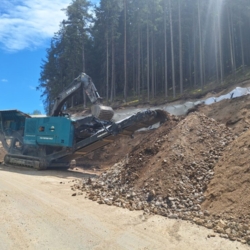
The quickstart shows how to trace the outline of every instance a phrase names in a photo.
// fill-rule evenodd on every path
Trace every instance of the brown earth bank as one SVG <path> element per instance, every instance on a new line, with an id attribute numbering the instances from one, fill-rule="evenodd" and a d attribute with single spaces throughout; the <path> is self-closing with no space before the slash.
<path id="1" fill-rule="evenodd" d="M 111 168 L 102 173 L 99 177 L 80 182 L 72 187 L 75 192 L 78 188 L 87 192 L 87 197 L 102 204 L 114 205 L 132 210 L 142 210 L 146 213 L 152 213 L 174 218 L 189 220 L 197 224 L 213 229 L 222 237 L 250 244 L 250 198 L 249 194 L 250 188 L 250 167 L 249 163 L 250 137 L 249 127 L 250 111 L 250 95 L 230 100 L 226 100 L 207 106 L 199 106 L 196 111 L 185 117 L 177 117 L 169 115 L 168 121 L 157 130 L 142 134 L 136 134 L 133 140 L 123 139 L 94 153 L 92 157 L 100 168 L 107 167 L 101 163 L 105 158 L 107 163 L 117 163 Z"/>
<path id="2" fill-rule="evenodd" d="M 232 143 L 226 147 L 224 154 L 220 159 L 216 165 L 214 178 L 210 181 L 209 187 L 206 193 L 207 198 L 205 202 L 202 204 L 204 208 L 208 209 L 214 214 L 220 213 L 225 215 L 230 218 L 236 216 L 237 214 L 236 218 L 242 220 L 246 219 L 250 219 L 250 200 L 249 196 L 250 178 L 250 159 L 249 155 L 250 143 L 250 131 L 248 131 L 239 137 Z"/>

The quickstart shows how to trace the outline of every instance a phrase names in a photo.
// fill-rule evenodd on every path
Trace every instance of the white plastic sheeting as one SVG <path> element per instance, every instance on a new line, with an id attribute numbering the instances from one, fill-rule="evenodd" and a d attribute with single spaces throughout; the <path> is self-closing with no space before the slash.
<path id="1" fill-rule="evenodd" d="M 211 105 L 212 104 L 216 102 L 219 102 L 226 99 L 230 99 L 239 97 L 250 94 L 250 88 L 246 88 L 236 87 L 236 88 L 227 94 L 217 97 L 211 97 L 207 99 L 203 100 L 199 100 L 194 102 L 187 102 L 183 104 L 177 105 L 167 105 L 162 107 L 163 110 L 165 110 L 170 113 L 176 115 L 184 115 L 187 113 L 188 109 L 192 108 L 199 104 Z"/>
<path id="2" fill-rule="evenodd" d="M 205 100 L 205 104 L 208 105 L 209 105 L 215 102 L 219 102 L 225 99 L 229 99 L 239 97 L 241 96 L 250 94 L 250 88 L 246 88 L 236 87 L 234 90 L 225 95 L 223 95 L 219 97 L 215 97 L 207 98 L 209 99 Z"/>
<path id="3" fill-rule="evenodd" d="M 166 105 L 164 108 L 164 106 L 161 108 L 171 114 L 178 115 L 176 116 L 181 115 L 182 115 L 186 114 L 189 109 L 194 107 L 195 105 L 195 103 L 193 102 L 186 102 L 186 103 L 178 105 Z"/>
<path id="4" fill-rule="evenodd" d="M 246 88 L 236 87 L 236 88 L 227 94 L 217 97 L 211 97 L 207 99 L 194 101 L 190 101 L 183 104 L 174 105 L 170 104 L 162 105 L 154 107 L 148 107 L 148 108 L 153 109 L 159 109 L 159 108 L 164 110 L 171 114 L 179 116 L 181 115 L 185 115 L 189 109 L 194 107 L 199 104 L 204 103 L 205 105 L 209 105 L 216 102 L 219 102 L 225 99 L 237 98 L 238 97 L 250 94 L 250 88 Z M 140 111 L 147 109 L 147 107 L 146 108 L 140 109 L 139 108 L 135 109 L 134 108 L 121 110 L 115 112 L 114 120 L 117 121 L 122 119 Z"/>

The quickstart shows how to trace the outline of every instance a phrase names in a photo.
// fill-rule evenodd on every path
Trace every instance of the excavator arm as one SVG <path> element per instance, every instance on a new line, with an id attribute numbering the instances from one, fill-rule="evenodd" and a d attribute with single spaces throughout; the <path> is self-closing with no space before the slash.
<path id="1" fill-rule="evenodd" d="M 91 78 L 87 74 L 83 73 L 81 73 L 78 77 L 73 80 L 73 81 L 66 90 L 62 91 L 57 97 L 54 104 L 52 111 L 50 115 L 53 116 L 59 116 L 62 108 L 66 101 L 73 96 L 79 91 L 84 90 L 93 105 L 91 108 L 92 115 L 97 118 L 103 120 L 111 120 L 114 114 L 114 112 L 112 108 L 108 106 L 105 106 L 101 104 L 101 98 Z"/>
<path id="2" fill-rule="evenodd" d="M 91 78 L 87 74 L 83 73 L 82 74 L 78 76 L 75 80 L 81 82 L 83 86 L 83 88 L 85 92 L 89 98 L 91 102 L 91 103 L 96 104 L 94 103 L 99 103 L 102 98 L 100 96 Z"/>

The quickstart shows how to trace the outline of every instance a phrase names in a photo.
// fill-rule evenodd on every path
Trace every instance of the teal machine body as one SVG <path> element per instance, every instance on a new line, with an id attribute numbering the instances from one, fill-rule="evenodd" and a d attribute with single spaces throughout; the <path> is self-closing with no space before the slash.
<path id="1" fill-rule="evenodd" d="M 37 118 L 33 117 L 34 118 L 26 118 L 25 121 L 24 139 L 24 143 L 30 145 L 40 145 L 53 146 L 68 147 L 72 147 L 73 144 L 74 130 L 73 122 L 69 118 L 63 117 L 45 117 L 41 118 L 41 117 Z"/>

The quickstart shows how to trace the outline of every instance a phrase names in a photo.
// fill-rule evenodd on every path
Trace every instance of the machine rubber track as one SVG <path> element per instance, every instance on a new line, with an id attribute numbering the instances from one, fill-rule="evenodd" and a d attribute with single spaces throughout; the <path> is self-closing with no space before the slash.
<path id="1" fill-rule="evenodd" d="M 30 156 L 23 155 L 7 154 L 6 154 L 4 159 L 4 163 L 7 165 L 16 165 L 20 166 L 33 168 L 39 170 L 43 170 L 47 168 L 46 163 L 45 165 L 44 159 L 39 158 Z"/>

